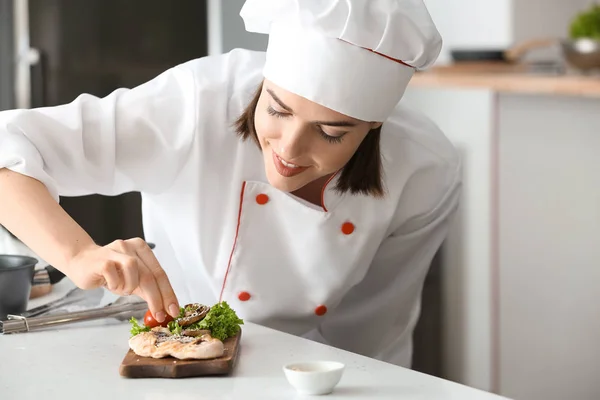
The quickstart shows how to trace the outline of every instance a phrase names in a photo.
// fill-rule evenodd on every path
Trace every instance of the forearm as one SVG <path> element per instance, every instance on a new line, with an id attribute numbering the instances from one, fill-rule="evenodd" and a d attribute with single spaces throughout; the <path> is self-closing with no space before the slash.
<path id="1" fill-rule="evenodd" d="M 82 249 L 94 245 L 92 238 L 57 204 L 43 184 L 37 180 L 4 168 L 0 170 L 0 224 L 2 224 L 44 260 L 68 275 L 66 268 L 70 259 Z"/>

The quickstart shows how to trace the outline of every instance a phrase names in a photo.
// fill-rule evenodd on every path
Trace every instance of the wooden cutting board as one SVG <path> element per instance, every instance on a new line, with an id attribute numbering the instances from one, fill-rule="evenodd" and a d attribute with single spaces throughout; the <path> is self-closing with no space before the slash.
<path id="1" fill-rule="evenodd" d="M 120 375 L 129 378 L 181 378 L 220 375 L 229 374 L 235 366 L 238 356 L 240 348 L 240 342 L 242 330 L 234 337 L 229 338 L 224 341 L 225 353 L 222 357 L 214 359 L 200 360 L 181 360 L 171 357 L 156 359 L 148 357 L 141 357 L 137 355 L 131 350 L 126 354 L 119 368 Z"/>

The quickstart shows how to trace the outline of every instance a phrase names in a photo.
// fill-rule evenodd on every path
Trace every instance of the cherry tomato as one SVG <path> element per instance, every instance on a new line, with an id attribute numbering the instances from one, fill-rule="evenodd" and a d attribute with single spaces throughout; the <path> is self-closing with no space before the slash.
<path id="1" fill-rule="evenodd" d="M 155 319 L 152 315 L 150 310 L 148 310 L 145 315 L 144 318 L 144 325 L 150 328 L 155 328 L 153 327 L 160 326 L 167 327 L 169 322 L 173 320 L 173 319 L 168 313 L 166 319 L 161 323 L 155 320 Z"/>

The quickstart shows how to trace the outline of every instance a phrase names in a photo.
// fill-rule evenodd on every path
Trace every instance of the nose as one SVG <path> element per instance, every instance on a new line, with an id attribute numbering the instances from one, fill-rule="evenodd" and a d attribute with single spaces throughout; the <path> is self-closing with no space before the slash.
<path id="1" fill-rule="evenodd" d="M 281 136 L 277 150 L 281 156 L 289 161 L 293 161 L 306 152 L 309 146 L 308 133 L 305 127 L 295 125 L 284 131 Z"/>

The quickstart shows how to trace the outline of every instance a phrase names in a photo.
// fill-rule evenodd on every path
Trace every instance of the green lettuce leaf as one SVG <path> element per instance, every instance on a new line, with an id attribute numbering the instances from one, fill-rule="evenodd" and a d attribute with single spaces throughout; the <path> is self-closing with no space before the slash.
<path id="1" fill-rule="evenodd" d="M 150 331 L 150 328 L 144 325 L 144 326 L 139 325 L 138 321 L 133 317 L 128 321 L 130 322 L 132 326 L 130 332 L 132 337 L 144 332 Z"/>
<path id="2" fill-rule="evenodd" d="M 182 331 L 182 327 L 179 325 L 177 321 L 173 320 L 168 323 L 168 328 L 173 335 L 180 335 Z"/>
<path id="3" fill-rule="evenodd" d="M 233 309 L 231 309 L 227 302 L 224 301 L 212 306 L 206 317 L 197 323 L 190 326 L 191 329 L 207 329 L 211 331 L 211 336 L 220 340 L 224 340 L 237 334 L 240 329 L 240 325 L 244 324 L 243 320 L 239 318 Z"/>

